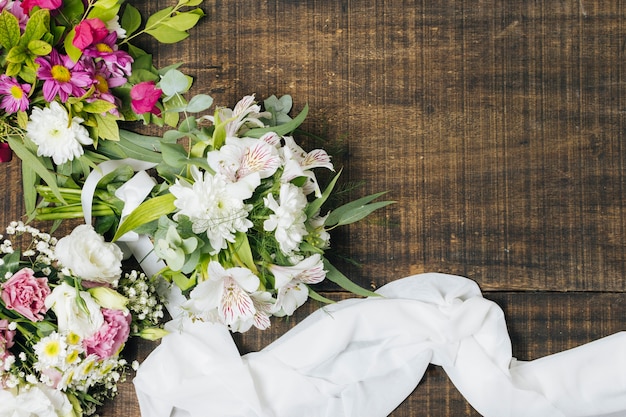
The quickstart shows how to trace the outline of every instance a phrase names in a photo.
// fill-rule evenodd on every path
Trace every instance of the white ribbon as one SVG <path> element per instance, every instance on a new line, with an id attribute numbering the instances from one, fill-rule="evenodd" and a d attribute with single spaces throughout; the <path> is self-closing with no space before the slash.
<path id="1" fill-rule="evenodd" d="M 417 386 L 429 363 L 442 366 L 455 385 L 473 407 L 485 417 L 602 417 L 626 415 L 626 333 L 619 333 L 574 349 L 528 362 L 514 360 L 503 312 L 496 304 L 483 298 L 477 285 L 469 279 L 441 274 L 423 274 L 391 282 L 377 291 L 384 297 L 346 300 L 317 311 L 262 351 L 240 356 L 227 329 L 223 325 L 197 322 L 172 322 L 167 325 L 171 332 L 141 366 L 134 381 L 143 417 L 383 417 L 392 412 Z"/>

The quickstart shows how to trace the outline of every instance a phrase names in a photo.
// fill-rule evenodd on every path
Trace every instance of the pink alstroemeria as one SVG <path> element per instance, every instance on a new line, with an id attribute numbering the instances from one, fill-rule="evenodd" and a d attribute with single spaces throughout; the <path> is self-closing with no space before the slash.
<path id="1" fill-rule="evenodd" d="M 75 28 L 75 36 L 72 43 L 75 47 L 83 51 L 90 46 L 99 43 L 105 39 L 109 32 L 104 22 L 97 18 L 93 18 L 82 20 Z"/>
<path id="2" fill-rule="evenodd" d="M 20 111 L 26 111 L 29 106 L 29 102 L 28 95 L 31 89 L 31 85 L 27 84 L 20 84 L 15 78 L 4 75 L 0 75 L 0 96 L 2 97 L 0 101 L 0 108 L 4 110 L 6 113 L 11 114 Z"/>
<path id="3" fill-rule="evenodd" d="M 156 115 L 160 115 L 160 110 L 155 106 L 162 94 L 162 90 L 156 87 L 154 82 L 150 81 L 145 81 L 137 84 L 131 88 L 130 96 L 131 98 L 131 108 L 135 113 L 140 114 L 150 112 Z"/>
<path id="4" fill-rule="evenodd" d="M 55 10 L 61 7 L 62 3 L 62 0 L 22 0 L 21 6 L 24 12 L 28 13 L 36 6 L 42 9 Z"/>
<path id="5" fill-rule="evenodd" d="M 86 90 L 95 82 L 84 69 L 80 61 L 76 63 L 69 57 L 64 55 L 60 55 L 54 48 L 48 57 L 39 57 L 35 61 L 39 66 L 37 73 L 39 79 L 44 80 L 43 89 L 44 98 L 49 102 L 53 101 L 57 95 L 63 103 L 71 96 L 79 97 L 85 94 Z"/>

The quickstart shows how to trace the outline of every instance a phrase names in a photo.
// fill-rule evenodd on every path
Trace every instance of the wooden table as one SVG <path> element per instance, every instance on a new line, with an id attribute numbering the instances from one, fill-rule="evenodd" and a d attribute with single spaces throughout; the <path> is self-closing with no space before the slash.
<path id="1" fill-rule="evenodd" d="M 183 61 L 183 70 L 196 78 L 194 92 L 211 94 L 218 105 L 231 106 L 244 95 L 255 93 L 260 100 L 272 94 L 291 94 L 297 111 L 308 103 L 311 109 L 304 128 L 329 140 L 321 146 L 335 151 L 334 163 L 344 168 L 343 182 L 367 181 L 352 197 L 387 189 L 396 204 L 355 225 L 335 231 L 332 238 L 335 251 L 363 264 L 339 263 L 343 271 L 364 286 L 375 288 L 395 279 L 428 270 L 464 275 L 477 281 L 487 296 L 505 310 L 516 358 L 528 360 L 577 346 L 625 328 L 626 254 L 624 248 L 626 233 L 626 6 L 625 0 L 474 0 L 396 0 L 205 0 L 206 17 L 188 40 L 178 45 L 158 47 L 146 39 L 144 45 L 154 52 L 160 66 Z M 395 417 L 422 416 L 478 416 L 439 369 L 431 366 L 415 392 L 391 415 Z M 289 322 L 275 321 L 271 330 L 235 336 L 243 352 L 262 348 L 317 307 L 316 303 L 309 303 Z M 4 222 L 18 217 L 23 211 L 19 189 L 19 160 L 3 165 L 6 187 Z M 103 408 L 102 416 L 140 416 L 131 382 L 125 383 L 117 400 Z M 145 14 L 166 6 L 171 0 L 136 2 Z M 145 343 L 132 347 L 135 356 L 144 357 L 154 345 Z M 346 296 L 327 284 L 325 294 L 337 298 Z"/>

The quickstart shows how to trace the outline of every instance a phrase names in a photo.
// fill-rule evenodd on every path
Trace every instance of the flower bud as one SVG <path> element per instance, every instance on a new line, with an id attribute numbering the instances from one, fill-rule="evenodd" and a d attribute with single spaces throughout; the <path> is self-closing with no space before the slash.
<path id="1" fill-rule="evenodd" d="M 126 305 L 127 305 L 129 301 L 128 298 L 122 295 L 116 291 L 110 288 L 106 287 L 94 287 L 87 290 L 97 304 L 104 308 L 110 309 L 127 311 Z"/>
<path id="2" fill-rule="evenodd" d="M 158 340 L 165 336 L 169 333 L 167 330 L 160 328 L 144 328 L 139 334 L 140 337 L 147 340 L 154 341 Z"/>

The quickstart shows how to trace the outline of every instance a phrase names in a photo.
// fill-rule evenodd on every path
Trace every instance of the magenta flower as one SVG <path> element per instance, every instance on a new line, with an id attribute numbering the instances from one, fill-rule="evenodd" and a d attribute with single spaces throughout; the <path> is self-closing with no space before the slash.
<path id="1" fill-rule="evenodd" d="M 62 4 L 62 0 L 23 0 L 21 6 L 25 13 L 29 13 L 33 8 L 37 6 L 43 9 L 54 10 L 58 9 Z"/>
<path id="2" fill-rule="evenodd" d="M 83 51 L 84 55 L 88 57 L 104 61 L 109 71 L 116 76 L 124 77 L 131 75 L 133 59 L 127 52 L 118 49 L 116 42 L 117 40 L 117 32 L 111 32 L 99 42 L 95 43 Z"/>
<path id="3" fill-rule="evenodd" d="M 85 69 L 89 72 L 91 77 L 94 81 L 94 93 L 86 99 L 89 102 L 99 99 L 107 101 L 114 104 L 118 107 L 121 105 L 121 100 L 112 94 L 111 89 L 124 85 L 128 80 L 124 77 L 116 76 L 109 71 L 104 61 L 95 62 L 91 59 L 87 58 L 84 63 Z M 119 116 L 117 109 L 114 109 L 110 112 Z"/>
<path id="4" fill-rule="evenodd" d="M 105 24 L 99 18 L 93 18 L 89 19 L 86 19 L 80 22 L 75 28 L 75 36 L 72 43 L 75 47 L 83 51 L 87 48 L 104 40 L 109 33 L 109 32 Z"/>
<path id="5" fill-rule="evenodd" d="M 131 95 L 131 107 L 134 112 L 138 114 L 142 114 L 148 112 L 150 112 L 156 115 L 160 115 L 160 110 L 155 106 L 161 96 L 162 90 L 156 87 L 154 81 L 145 81 L 137 84 L 131 88 L 130 97 Z"/>
<path id="6" fill-rule="evenodd" d="M 28 95 L 31 89 L 30 84 L 20 84 L 15 78 L 4 75 L 0 75 L 0 108 L 10 114 L 18 111 L 26 111 L 29 106 L 29 102 Z"/>
<path id="7" fill-rule="evenodd" d="M 4 282 L 1 286 L 2 291 L 0 297 L 8 309 L 13 310 L 32 321 L 39 321 L 44 318 L 43 314 L 47 311 L 45 304 L 45 299 L 51 292 L 47 282 L 47 278 L 36 278 L 32 269 L 24 268 L 14 274 L 8 281 Z"/>
<path id="8" fill-rule="evenodd" d="M 85 94 L 87 88 L 91 86 L 94 82 L 87 71 L 84 70 L 82 63 L 74 63 L 68 56 L 60 55 L 54 48 L 48 57 L 39 57 L 35 61 L 39 66 L 37 73 L 39 79 L 44 80 L 43 89 L 44 98 L 49 102 L 53 101 L 57 94 L 62 102 L 66 102 L 69 96 L 79 97 Z"/>
<path id="9" fill-rule="evenodd" d="M 117 354 L 128 339 L 130 331 L 131 314 L 125 314 L 122 310 L 102 309 L 102 314 L 104 318 L 104 323 L 96 333 L 83 341 L 83 345 L 88 355 L 94 354 L 103 359 L 111 357 Z"/>

